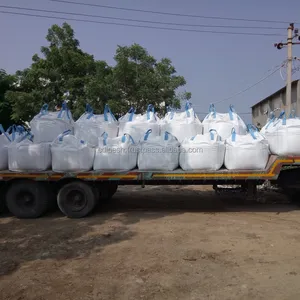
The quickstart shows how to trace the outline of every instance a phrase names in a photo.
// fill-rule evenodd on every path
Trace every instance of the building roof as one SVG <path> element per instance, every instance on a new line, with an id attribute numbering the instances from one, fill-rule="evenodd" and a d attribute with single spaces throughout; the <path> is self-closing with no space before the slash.
<path id="1" fill-rule="evenodd" d="M 279 90 L 275 92 L 267 97 L 263 99 L 257 103 L 251 106 L 251 108 L 252 108 L 260 104 L 261 104 L 266 101 L 270 98 L 274 97 L 274 96 L 283 93 L 281 92 L 285 92 L 286 86 L 283 87 Z M 292 87 L 298 83 L 299 81 L 300 83 L 300 79 L 298 79 L 293 81 L 292 82 Z"/>

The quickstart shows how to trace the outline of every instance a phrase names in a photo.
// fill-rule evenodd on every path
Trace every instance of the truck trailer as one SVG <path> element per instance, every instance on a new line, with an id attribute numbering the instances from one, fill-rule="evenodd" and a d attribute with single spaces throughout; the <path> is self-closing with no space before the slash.
<path id="1" fill-rule="evenodd" d="M 59 173 L 51 171 L 39 172 L 22 172 L 0 171 L 0 185 L 1 191 L 0 210 L 7 208 L 16 218 L 36 218 L 40 217 L 57 205 L 63 214 L 70 218 L 80 218 L 88 216 L 95 208 L 100 201 L 108 201 L 116 192 L 119 185 L 139 185 L 143 187 L 147 185 L 212 185 L 216 191 L 219 185 L 237 185 L 244 192 L 247 200 L 255 201 L 257 197 L 257 186 L 267 181 L 280 187 L 287 195 L 291 201 L 297 201 L 300 194 L 300 156 L 294 157 L 281 157 L 271 154 L 265 170 L 228 170 L 224 168 L 217 171 L 194 170 L 188 172 L 178 169 L 169 172 L 151 171 L 141 171 L 137 169 L 129 171 L 119 171 L 99 172 L 94 171 L 74 173 Z"/>

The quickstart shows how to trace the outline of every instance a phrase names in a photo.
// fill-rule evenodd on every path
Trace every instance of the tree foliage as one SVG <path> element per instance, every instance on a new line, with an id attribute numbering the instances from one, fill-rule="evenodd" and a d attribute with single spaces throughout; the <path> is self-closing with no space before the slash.
<path id="1" fill-rule="evenodd" d="M 11 123 L 11 119 L 12 109 L 10 103 L 7 101 L 6 96 L 6 92 L 10 91 L 10 90 L 14 89 L 15 77 L 6 73 L 4 69 L 0 69 L 0 124 L 5 128 L 7 128 Z"/>
<path id="2" fill-rule="evenodd" d="M 114 57 L 116 64 L 113 68 L 104 61 L 95 60 L 93 56 L 81 50 L 79 41 L 75 37 L 74 31 L 69 24 L 65 23 L 61 27 L 55 24 L 49 29 L 46 38 L 48 45 L 41 47 L 41 55 L 35 54 L 32 58 L 32 63 L 30 67 L 24 70 L 16 72 L 15 76 L 16 82 L 15 89 L 6 93 L 6 98 L 10 103 L 12 111 L 11 116 L 15 121 L 22 120 L 30 120 L 40 109 L 43 103 L 48 103 L 50 110 L 61 103 L 65 92 L 69 91 L 68 105 L 76 119 L 84 111 L 85 103 L 89 102 L 96 111 L 102 112 L 105 104 L 109 104 L 116 115 L 124 114 L 133 105 L 139 113 L 144 111 L 149 103 L 153 104 L 157 110 L 163 111 L 162 103 L 176 107 L 180 107 L 180 100 L 191 97 L 189 93 L 177 94 L 176 90 L 186 84 L 184 77 L 177 75 L 176 70 L 168 58 L 164 58 L 158 61 L 152 56 L 144 48 L 137 44 L 129 46 L 118 46 Z"/>

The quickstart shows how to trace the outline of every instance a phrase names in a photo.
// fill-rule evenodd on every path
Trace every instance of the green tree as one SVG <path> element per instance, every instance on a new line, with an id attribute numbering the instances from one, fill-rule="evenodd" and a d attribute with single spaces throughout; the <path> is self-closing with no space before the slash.
<path id="1" fill-rule="evenodd" d="M 176 74 L 176 70 L 170 59 L 164 58 L 158 61 L 152 56 L 144 48 L 137 44 L 134 44 L 129 47 L 118 46 L 115 57 L 116 64 L 108 78 L 111 88 L 114 92 L 112 95 L 112 106 L 115 106 L 118 112 L 125 113 L 130 106 L 134 106 L 138 112 L 143 112 L 150 103 L 154 105 L 159 112 L 164 112 L 165 108 L 162 104 L 166 106 L 172 106 L 176 108 L 180 108 L 180 101 L 184 98 L 190 98 L 190 93 L 184 93 L 184 96 L 176 93 L 177 89 L 187 84 L 184 77 Z"/>
<path id="2" fill-rule="evenodd" d="M 18 83 L 16 91 L 7 93 L 7 97 L 12 104 L 13 112 L 12 116 L 14 120 L 22 119 L 27 120 L 31 119 L 40 109 L 43 103 L 48 103 L 50 109 L 54 109 L 55 106 L 61 104 L 65 92 L 69 91 L 70 95 L 68 104 L 74 115 L 77 116 L 82 112 L 86 98 L 86 84 L 94 77 L 96 70 L 96 65 L 93 56 L 82 51 L 79 47 L 79 42 L 74 36 L 74 32 L 69 24 L 65 23 L 61 27 L 57 25 L 53 25 L 48 31 L 46 39 L 50 45 L 41 48 L 42 58 L 36 53 L 32 58 L 33 62 L 30 68 L 17 72 Z"/>
<path id="3" fill-rule="evenodd" d="M 7 100 L 5 96 L 7 91 L 12 90 L 14 89 L 15 77 L 6 73 L 4 69 L 0 69 L 0 122 L 4 128 L 6 128 L 11 125 L 12 121 L 11 122 L 12 109 L 10 104 L 8 100 Z"/>
<path id="4" fill-rule="evenodd" d="M 49 109 L 53 110 L 56 105 L 60 105 L 67 90 L 70 94 L 68 105 L 76 119 L 83 113 L 86 102 L 94 108 L 96 113 L 103 113 L 104 104 L 108 103 L 116 116 L 124 115 L 132 105 L 139 112 L 143 112 L 150 103 L 154 105 L 157 111 L 161 113 L 165 112 L 165 106 L 171 106 L 179 108 L 181 100 L 190 98 L 190 93 L 177 93 L 178 89 L 186 84 L 184 77 L 178 75 L 175 68 L 169 59 L 165 58 L 158 61 L 152 56 L 144 48 L 137 44 L 126 47 L 118 46 L 115 56 L 116 66 L 110 66 L 104 61 L 96 61 L 93 56 L 82 51 L 79 46 L 79 42 L 75 37 L 74 32 L 69 24 L 65 23 L 61 27 L 55 24 L 49 29 L 46 38 L 48 45 L 41 48 L 41 55 L 35 54 L 32 58 L 32 63 L 30 67 L 15 74 L 16 83 L 14 90 L 6 92 L 6 98 L 10 103 L 12 110 L 11 116 L 14 121 L 28 121 L 38 112 L 44 103 L 49 104 Z"/>

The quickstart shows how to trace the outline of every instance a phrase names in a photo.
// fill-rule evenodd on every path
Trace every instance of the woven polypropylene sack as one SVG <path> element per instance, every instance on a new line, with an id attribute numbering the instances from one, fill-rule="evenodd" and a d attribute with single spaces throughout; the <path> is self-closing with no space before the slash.
<path id="1" fill-rule="evenodd" d="M 57 136 L 65 131 L 69 130 L 73 133 L 74 122 L 71 113 L 67 107 L 68 106 L 64 103 L 60 111 L 54 112 L 48 112 L 48 106 L 46 105 L 43 106 L 39 114 L 34 117 L 30 122 L 31 132 L 34 136 L 34 142 L 37 143 L 53 142 L 57 137 Z"/>
<path id="2" fill-rule="evenodd" d="M 137 164 L 138 147 L 130 136 L 125 133 L 122 137 L 110 138 L 104 137 L 101 139 L 99 139 L 99 145 L 96 150 L 93 168 L 95 170 L 106 170 L 123 171 L 127 171 L 136 168 Z"/>
<path id="3" fill-rule="evenodd" d="M 226 146 L 224 163 L 226 168 L 232 170 L 263 170 L 266 166 L 270 155 L 269 146 L 267 141 L 259 132 L 255 131 L 250 132 L 245 135 L 238 135 L 233 131 L 231 137 L 226 140 L 225 145 Z"/>
<path id="4" fill-rule="evenodd" d="M 180 155 L 179 159 L 180 167 L 184 170 L 211 170 L 215 171 L 220 169 L 224 163 L 225 149 L 225 145 L 223 141 L 221 141 L 219 135 L 213 130 L 207 134 L 201 135 L 197 135 L 190 139 L 184 141 L 181 145 Z"/>
<path id="5" fill-rule="evenodd" d="M 150 129 L 145 135 L 141 143 L 138 155 L 138 168 L 141 170 L 163 170 L 170 171 L 178 168 L 179 164 L 179 148 L 180 144 L 176 138 L 171 134 L 167 132 L 164 133 L 160 136 L 153 136 Z"/>
<path id="6" fill-rule="evenodd" d="M 85 141 L 77 139 L 75 136 L 71 135 L 70 131 L 60 135 L 51 145 L 52 163 L 52 167 L 53 171 L 58 172 L 82 172 L 91 170 L 93 166 L 95 152 L 94 148 L 89 147 Z"/>

